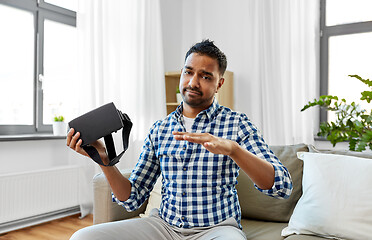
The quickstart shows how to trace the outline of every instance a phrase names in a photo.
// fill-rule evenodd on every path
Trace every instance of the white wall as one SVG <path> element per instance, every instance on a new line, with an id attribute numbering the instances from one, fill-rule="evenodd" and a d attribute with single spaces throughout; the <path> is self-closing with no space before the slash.
<path id="1" fill-rule="evenodd" d="M 79 163 L 76 161 L 82 161 L 83 159 L 75 155 L 66 145 L 65 140 L 61 139 L 55 139 L 51 140 L 34 140 L 18 141 L 0 142 L 0 164 L 1 162 L 0 174 L 13 172 L 18 172 L 31 171 L 51 168 L 70 164 Z"/>

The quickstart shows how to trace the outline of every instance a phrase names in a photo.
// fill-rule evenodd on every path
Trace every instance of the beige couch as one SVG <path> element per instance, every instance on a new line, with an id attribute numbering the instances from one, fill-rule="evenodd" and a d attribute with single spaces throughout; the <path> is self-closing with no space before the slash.
<path id="1" fill-rule="evenodd" d="M 265 195 L 255 189 L 252 182 L 243 171 L 240 171 L 237 188 L 242 212 L 242 222 L 243 230 L 249 240 L 294 240 L 296 239 L 301 240 L 322 239 L 324 238 L 307 235 L 292 235 L 285 238 L 281 236 L 282 229 L 286 227 L 296 204 L 302 194 L 302 178 L 303 162 L 297 158 L 297 152 L 312 152 L 316 151 L 313 147 L 303 144 L 298 145 L 284 146 L 271 146 L 271 148 L 281 161 L 287 168 L 292 176 L 293 184 L 293 192 L 289 199 L 283 200 L 275 199 Z M 137 216 L 145 211 L 147 202 L 138 210 L 134 212 L 128 212 L 122 207 L 112 202 L 110 189 L 103 174 L 98 174 L 94 179 L 94 224 L 131 218 Z M 131 174 L 129 169 L 122 172 L 127 178 Z"/>

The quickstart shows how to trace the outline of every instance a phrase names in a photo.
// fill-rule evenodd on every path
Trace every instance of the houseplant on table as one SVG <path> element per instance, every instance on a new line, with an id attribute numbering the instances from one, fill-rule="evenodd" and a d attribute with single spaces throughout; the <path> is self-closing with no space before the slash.
<path id="1" fill-rule="evenodd" d="M 66 136 L 67 126 L 65 122 L 64 121 L 64 117 L 62 116 L 56 116 L 54 117 L 53 128 L 53 134 L 56 136 Z"/>
<path id="2" fill-rule="evenodd" d="M 327 110 L 328 111 L 334 111 L 336 115 L 336 120 L 333 122 L 322 122 L 320 125 L 320 130 L 317 135 L 325 137 L 335 146 L 338 142 L 349 141 L 349 149 L 353 151 L 362 151 L 369 147 L 372 151 L 372 111 L 367 111 L 354 102 L 348 104 L 345 99 L 340 99 L 336 96 L 328 95 L 323 95 L 311 102 L 310 102 L 301 109 L 301 112 L 311 107 L 318 106 Z M 372 99 L 372 81 L 368 79 L 364 79 L 357 75 L 348 75 L 359 80 L 368 86 L 369 90 L 361 92 L 361 96 L 360 100 L 370 103 Z"/>

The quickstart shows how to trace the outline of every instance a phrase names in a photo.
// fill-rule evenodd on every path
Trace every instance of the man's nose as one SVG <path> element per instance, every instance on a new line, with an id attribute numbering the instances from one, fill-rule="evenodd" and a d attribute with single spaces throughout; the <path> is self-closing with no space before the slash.
<path id="1" fill-rule="evenodd" d="M 194 87 L 198 88 L 199 86 L 199 79 L 197 75 L 195 73 L 190 79 L 188 85 L 192 88 L 196 88 Z"/>

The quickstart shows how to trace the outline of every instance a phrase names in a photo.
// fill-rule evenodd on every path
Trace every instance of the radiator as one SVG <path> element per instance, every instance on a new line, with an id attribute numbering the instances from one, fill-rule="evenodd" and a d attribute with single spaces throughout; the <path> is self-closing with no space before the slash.
<path id="1" fill-rule="evenodd" d="M 37 171 L 11 174 L 0 175 L 0 224 L 16 221 L 40 215 L 47 213 L 69 208 L 79 205 L 78 197 L 79 175 L 79 168 L 76 166 L 69 166 Z"/>

